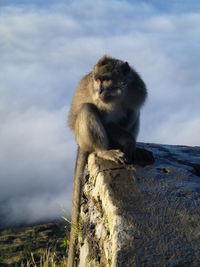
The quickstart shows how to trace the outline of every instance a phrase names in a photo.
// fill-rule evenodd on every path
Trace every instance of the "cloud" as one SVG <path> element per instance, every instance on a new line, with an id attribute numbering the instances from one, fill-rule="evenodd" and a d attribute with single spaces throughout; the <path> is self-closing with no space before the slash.
<path id="1" fill-rule="evenodd" d="M 13 222 L 28 222 L 28 223 L 47 218 L 58 217 L 62 215 L 61 205 L 70 213 L 71 201 L 71 183 L 73 176 L 73 168 L 75 145 L 71 133 L 67 132 L 66 120 L 67 108 L 65 107 L 55 111 L 38 110 L 32 108 L 22 112 L 16 112 L 10 113 L 4 121 L 1 126 L 0 138 L 1 142 L 1 152 L 0 161 L 1 177 L 0 211 L 3 215 L 0 222 L 9 224 Z"/>
<path id="2" fill-rule="evenodd" d="M 0 51 L 1 55 L 0 68 L 0 119 L 1 123 L 0 140 L 1 153 L 0 158 L 0 212 L 3 216 L 3 222 L 10 223 L 33 222 L 44 219 L 61 216 L 59 205 L 70 211 L 72 181 L 76 147 L 72 133 L 67 129 L 67 114 L 74 89 L 82 76 L 90 70 L 100 56 L 106 53 L 129 62 L 140 73 L 147 85 L 149 96 L 147 103 L 143 109 L 141 129 L 139 137 L 140 141 L 161 143 L 199 145 L 200 108 L 199 104 L 200 94 L 200 86 L 199 73 L 200 69 L 199 54 L 200 32 L 199 28 L 200 20 L 199 7 L 195 5 L 195 1 L 179 5 L 180 1 L 173 1 L 173 6 L 163 1 L 55 1 L 33 1 L 28 1 L 14 1 L 10 4 L 1 1 L 0 22 Z"/>
<path id="3" fill-rule="evenodd" d="M 32 224 L 34 223 L 52 221 L 56 219 L 60 219 L 64 216 L 70 216 L 70 211 L 66 213 L 66 207 L 69 209 L 71 205 L 71 200 L 69 196 L 67 198 L 65 190 L 56 194 L 48 193 L 29 195 L 22 195 L 15 198 L 11 198 L 2 205 L 1 212 L 2 219 L 0 224 L 9 226 L 16 225 Z M 8 214 L 9 211 L 9 216 Z"/>

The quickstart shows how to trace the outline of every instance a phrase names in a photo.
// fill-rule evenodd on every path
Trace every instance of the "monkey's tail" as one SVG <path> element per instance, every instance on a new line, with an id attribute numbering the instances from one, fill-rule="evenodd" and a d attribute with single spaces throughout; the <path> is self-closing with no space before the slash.
<path id="1" fill-rule="evenodd" d="M 74 267 L 76 266 L 74 261 L 75 257 L 75 252 L 77 240 L 77 234 L 75 229 L 78 225 L 80 209 L 80 205 L 82 189 L 83 184 L 84 180 L 84 173 L 86 162 L 87 164 L 88 153 L 84 151 L 79 147 L 78 147 L 76 163 L 75 167 L 73 187 L 72 204 L 72 211 L 71 226 L 70 239 L 69 250 L 68 254 L 67 267 Z"/>

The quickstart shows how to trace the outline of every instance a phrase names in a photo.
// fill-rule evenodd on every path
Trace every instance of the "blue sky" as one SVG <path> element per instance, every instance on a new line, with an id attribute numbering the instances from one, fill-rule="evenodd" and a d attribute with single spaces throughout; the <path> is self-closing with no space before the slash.
<path id="1" fill-rule="evenodd" d="M 85 73 L 89 72 L 100 57 L 106 53 L 114 57 L 128 61 L 141 75 L 147 85 L 149 96 L 148 100 L 142 111 L 142 120 L 139 141 L 170 144 L 200 145 L 200 107 L 199 103 L 200 95 L 200 51 L 200 4 L 196 1 L 105 1 L 23 1 L 0 1 L 0 121 L 1 125 L 0 138 L 1 153 L 0 158 L 0 211 L 5 221 L 14 222 L 34 222 L 38 220 L 60 216 L 62 206 L 69 212 L 71 204 L 71 192 L 76 146 L 73 135 L 67 127 L 67 115 L 73 92 L 79 80 Z"/>

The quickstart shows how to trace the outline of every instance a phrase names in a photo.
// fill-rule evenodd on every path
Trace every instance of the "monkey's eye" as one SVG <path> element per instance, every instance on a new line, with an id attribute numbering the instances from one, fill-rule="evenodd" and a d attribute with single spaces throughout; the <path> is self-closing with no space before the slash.
<path id="1" fill-rule="evenodd" d="M 104 87 L 108 87 L 111 86 L 112 82 L 111 80 L 103 80 L 103 85 Z"/>

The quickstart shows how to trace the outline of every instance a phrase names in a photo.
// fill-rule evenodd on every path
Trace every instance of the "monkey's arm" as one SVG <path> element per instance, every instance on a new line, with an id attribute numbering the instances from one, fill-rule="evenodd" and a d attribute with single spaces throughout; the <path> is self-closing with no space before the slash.
<path id="1" fill-rule="evenodd" d="M 100 157 L 105 159 L 114 161 L 117 163 L 124 163 L 125 159 L 124 158 L 124 153 L 118 149 L 111 149 L 106 131 L 102 122 L 101 117 L 98 110 L 94 104 L 88 103 L 84 103 L 81 108 L 76 119 L 75 126 L 75 133 L 76 139 L 79 145 L 84 151 L 88 151 L 89 153 L 94 152 Z"/>

